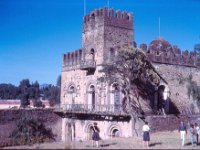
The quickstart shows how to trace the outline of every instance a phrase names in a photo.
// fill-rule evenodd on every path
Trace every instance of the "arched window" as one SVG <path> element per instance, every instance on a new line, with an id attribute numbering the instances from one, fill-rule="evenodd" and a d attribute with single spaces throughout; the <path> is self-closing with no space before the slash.
<path id="1" fill-rule="evenodd" d="M 72 86 L 70 86 L 68 91 L 70 98 L 71 104 L 75 104 L 75 100 L 76 94 L 75 88 L 72 84 Z"/>
<path id="2" fill-rule="evenodd" d="M 96 102 L 95 97 L 95 86 L 94 85 L 90 85 L 88 91 L 87 92 L 88 102 L 88 106 L 90 110 L 95 110 L 95 106 Z"/>
<path id="3" fill-rule="evenodd" d="M 95 59 L 95 52 L 93 48 L 92 48 L 90 52 L 90 59 L 93 60 Z"/>
<path id="4" fill-rule="evenodd" d="M 109 104 L 114 106 L 114 111 L 119 109 L 120 103 L 120 89 L 117 83 L 114 83 L 111 88 L 110 102 L 111 103 Z"/>

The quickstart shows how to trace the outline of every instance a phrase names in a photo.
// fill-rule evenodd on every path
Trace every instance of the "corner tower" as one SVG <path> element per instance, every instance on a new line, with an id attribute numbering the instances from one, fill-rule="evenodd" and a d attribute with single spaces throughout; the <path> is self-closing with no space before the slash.
<path id="1" fill-rule="evenodd" d="M 94 10 L 87 15 L 83 18 L 82 44 L 83 50 L 83 58 L 85 61 L 93 59 L 96 63 L 96 65 L 100 65 L 106 60 L 110 57 L 111 57 L 115 47 L 125 45 L 133 45 L 134 38 L 133 29 L 133 15 L 132 13 L 120 12 L 118 9 L 115 13 L 113 9 L 109 9 L 105 7 L 106 8 L 102 8 L 95 10 Z"/>

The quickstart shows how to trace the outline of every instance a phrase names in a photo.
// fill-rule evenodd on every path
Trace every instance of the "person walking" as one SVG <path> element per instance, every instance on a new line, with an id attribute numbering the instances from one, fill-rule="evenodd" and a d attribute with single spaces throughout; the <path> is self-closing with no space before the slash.
<path id="1" fill-rule="evenodd" d="M 148 122 L 145 122 L 145 126 L 144 124 L 142 129 L 143 133 L 143 145 L 145 148 L 145 145 L 148 149 L 149 145 L 150 137 L 149 131 L 150 133 L 150 127 L 148 126 Z"/>
<path id="2" fill-rule="evenodd" d="M 179 131 L 181 139 L 182 142 L 181 143 L 183 147 L 185 144 L 185 136 L 187 133 L 187 131 L 186 126 L 183 121 L 181 121 L 178 131 Z"/>
<path id="3" fill-rule="evenodd" d="M 191 124 L 189 130 L 190 135 L 190 139 L 192 146 L 196 146 L 194 144 L 196 133 L 196 132 L 195 128 L 193 124 Z"/>
<path id="4" fill-rule="evenodd" d="M 196 136 L 196 145 L 198 145 L 198 139 L 200 131 L 200 129 L 197 123 L 195 123 Z"/>

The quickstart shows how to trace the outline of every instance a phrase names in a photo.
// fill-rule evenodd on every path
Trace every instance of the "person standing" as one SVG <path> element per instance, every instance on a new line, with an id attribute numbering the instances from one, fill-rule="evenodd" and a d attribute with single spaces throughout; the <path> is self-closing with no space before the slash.
<path id="1" fill-rule="evenodd" d="M 200 131 L 200 129 L 197 123 L 195 123 L 196 136 L 196 145 L 198 145 L 198 139 Z"/>
<path id="2" fill-rule="evenodd" d="M 194 142 L 196 134 L 196 132 L 195 128 L 193 124 L 191 124 L 189 130 L 191 143 L 193 147 L 194 145 L 195 147 Z"/>
<path id="3" fill-rule="evenodd" d="M 186 125 L 185 125 L 183 121 L 181 121 L 178 131 L 179 131 L 182 142 L 182 146 L 186 145 L 185 144 L 185 136 L 187 133 Z"/>
<path id="4" fill-rule="evenodd" d="M 97 123 L 94 123 L 93 128 L 93 136 L 92 134 L 93 145 L 94 147 L 94 141 L 96 143 L 96 147 L 99 147 L 99 142 L 100 138 L 99 133 L 99 128 L 97 127 Z"/>
<path id="5" fill-rule="evenodd" d="M 144 124 L 142 129 L 143 133 L 143 146 L 146 147 L 144 146 L 149 147 L 150 136 L 149 131 L 150 133 L 150 127 L 148 126 L 148 122 L 145 122 L 145 126 Z"/>

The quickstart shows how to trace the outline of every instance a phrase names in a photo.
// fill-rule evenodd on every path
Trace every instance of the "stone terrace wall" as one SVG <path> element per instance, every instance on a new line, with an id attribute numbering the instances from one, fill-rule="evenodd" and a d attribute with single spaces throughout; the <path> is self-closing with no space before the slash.
<path id="1" fill-rule="evenodd" d="M 10 140 L 9 136 L 10 134 L 16 126 L 16 123 L 24 113 L 27 113 L 28 116 L 36 117 L 42 121 L 45 125 L 47 128 L 51 128 L 54 135 L 55 133 L 56 137 L 56 141 L 60 141 L 61 139 L 61 132 L 62 118 L 55 114 L 52 109 L 21 109 L 13 110 L 9 109 L 7 110 L 0 110 L 0 147 L 7 146 Z"/>
<path id="2" fill-rule="evenodd" d="M 163 116 L 148 116 L 145 120 L 149 122 L 149 124 L 151 131 L 152 132 L 165 131 L 169 131 L 178 130 L 178 128 L 180 124 L 181 121 L 184 121 L 184 124 L 185 122 L 188 129 L 191 122 L 192 124 L 197 123 L 200 125 L 200 115 L 194 115 L 188 116 L 184 115 L 176 116 L 172 115 L 168 115 L 166 118 Z"/>

